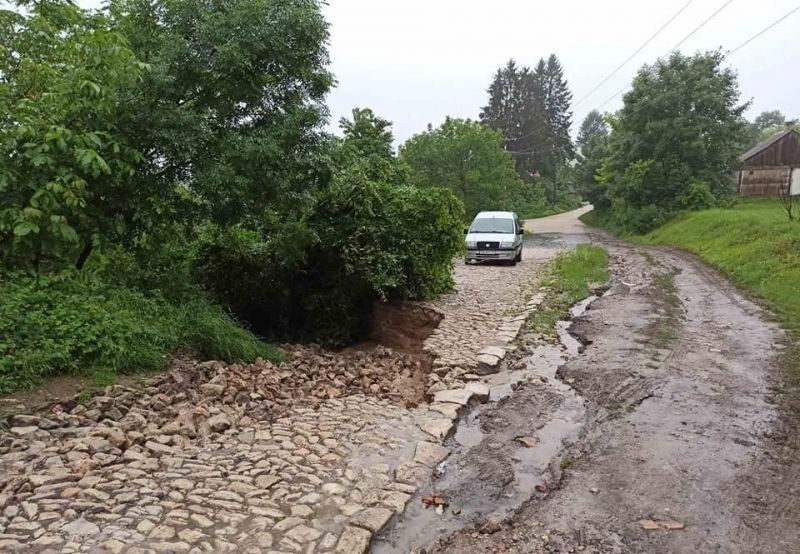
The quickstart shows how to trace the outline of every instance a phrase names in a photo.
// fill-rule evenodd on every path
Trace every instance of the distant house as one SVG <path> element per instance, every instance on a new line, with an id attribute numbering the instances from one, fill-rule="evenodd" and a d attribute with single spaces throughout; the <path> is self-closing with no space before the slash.
<path id="1" fill-rule="evenodd" d="M 793 195 L 800 195 L 800 133 L 793 129 L 788 129 L 771 137 L 744 153 L 740 158 L 742 169 L 737 172 L 738 190 L 741 196 L 780 196 L 789 193 Z"/>

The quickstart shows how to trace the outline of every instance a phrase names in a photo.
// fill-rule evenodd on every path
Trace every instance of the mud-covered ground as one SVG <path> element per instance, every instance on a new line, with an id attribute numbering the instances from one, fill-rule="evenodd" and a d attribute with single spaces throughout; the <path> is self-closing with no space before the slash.
<path id="1" fill-rule="evenodd" d="M 459 530 L 446 529 L 428 553 L 526 553 L 549 552 L 633 553 L 800 553 L 800 461 L 798 392 L 778 362 L 784 334 L 758 306 L 748 300 L 717 273 L 687 254 L 670 250 L 635 246 L 592 233 L 591 239 L 607 248 L 612 256 L 610 289 L 573 323 L 569 331 L 584 344 L 580 353 L 564 354 L 555 379 L 535 378 L 554 363 L 534 338 L 515 354 L 534 375 L 501 401 L 484 408 L 479 417 L 482 439 L 462 451 L 454 466 L 463 478 L 443 478 L 442 492 L 465 504 Z M 542 471 L 538 485 L 508 517 L 496 508 L 537 479 L 535 472 L 524 472 L 524 462 L 541 446 L 548 451 L 536 461 Z M 562 216 L 558 221 L 535 227 L 555 234 L 561 225 L 573 236 L 581 224 Z M 577 431 L 552 434 L 554 423 L 563 427 L 577 424 Z M 531 448 L 521 447 L 515 439 L 530 436 L 538 442 Z M 558 448 L 553 449 L 552 437 L 563 438 Z M 573 410 L 577 398 L 586 412 Z"/>

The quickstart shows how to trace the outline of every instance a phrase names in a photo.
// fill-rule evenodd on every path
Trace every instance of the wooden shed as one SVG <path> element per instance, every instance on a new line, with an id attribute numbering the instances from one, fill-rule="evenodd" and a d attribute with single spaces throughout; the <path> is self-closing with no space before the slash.
<path id="1" fill-rule="evenodd" d="M 789 193 L 793 195 L 800 195 L 800 133 L 793 129 L 787 129 L 762 142 L 740 156 L 743 168 L 737 173 L 738 191 L 741 196 L 780 196 Z"/>

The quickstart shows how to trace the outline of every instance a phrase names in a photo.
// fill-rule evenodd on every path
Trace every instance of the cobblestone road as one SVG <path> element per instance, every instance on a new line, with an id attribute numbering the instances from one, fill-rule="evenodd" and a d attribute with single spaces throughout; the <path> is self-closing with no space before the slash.
<path id="1" fill-rule="evenodd" d="M 360 554 L 368 550 L 371 538 L 402 512 L 418 486 L 450 452 L 440 444 L 470 399 L 486 400 L 489 391 L 479 375 L 493 370 L 538 299 L 530 296 L 541 260 L 527 259 L 515 267 L 456 265 L 457 290 L 433 304 L 445 317 L 423 348 L 434 357 L 434 372 L 429 377 L 431 403 L 409 409 L 388 399 L 358 394 L 295 404 L 276 420 L 229 404 L 251 397 L 248 406 L 257 406 L 259 396 L 246 389 L 227 396 L 228 404 L 222 404 L 223 386 L 212 382 L 191 384 L 204 392 L 201 402 L 192 394 L 154 394 L 152 387 L 136 391 L 116 386 L 83 405 L 67 406 L 63 413 L 8 416 L 0 434 L 0 552 L 236 552 Z"/>

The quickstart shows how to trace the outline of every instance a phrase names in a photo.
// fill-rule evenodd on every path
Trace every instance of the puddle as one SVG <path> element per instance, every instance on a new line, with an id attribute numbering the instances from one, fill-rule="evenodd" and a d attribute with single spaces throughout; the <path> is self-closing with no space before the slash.
<path id="1" fill-rule="evenodd" d="M 484 434 L 480 428 L 480 415 L 481 411 L 480 407 L 475 407 L 458 425 L 457 429 L 454 435 L 454 439 L 462 448 L 471 448 L 478 445 L 483 440 Z"/>
<path id="2" fill-rule="evenodd" d="M 523 256 L 532 259 L 548 259 L 553 256 L 552 250 L 566 250 L 574 248 L 576 245 L 588 242 L 588 237 L 584 234 L 543 233 L 536 233 L 531 236 L 526 236 L 523 243 Z"/>
<path id="3" fill-rule="evenodd" d="M 534 487 L 548 480 L 550 464 L 556 461 L 566 445 L 575 440 L 584 421 L 585 408 L 583 399 L 568 385 L 555 376 L 558 368 L 581 352 L 582 344 L 569 333 L 572 321 L 557 322 L 560 344 L 540 345 L 528 351 L 523 369 L 507 370 L 485 377 L 490 389 L 490 403 L 473 407 L 459 423 L 456 432 L 446 445 L 452 449 L 444 472 L 422 485 L 392 529 L 375 539 L 371 550 L 372 554 L 407 554 L 415 548 L 428 548 L 439 538 L 484 519 L 501 520 L 511 515 L 526 500 L 536 493 Z M 536 447 L 508 447 L 513 438 L 501 433 L 496 437 L 483 431 L 484 417 L 502 419 L 505 412 L 492 412 L 495 403 L 512 395 L 517 385 L 536 378 L 544 381 L 549 389 L 548 396 L 557 400 L 546 406 L 526 406 L 522 411 L 535 424 L 527 434 L 537 440 Z M 429 494 L 442 494 L 453 504 L 441 515 L 422 505 L 420 497 Z M 590 296 L 572 307 L 570 313 L 573 318 L 580 317 L 598 296 Z M 504 481 L 497 487 L 498 472 Z M 480 468 L 473 467 L 476 460 L 480 461 Z"/>

